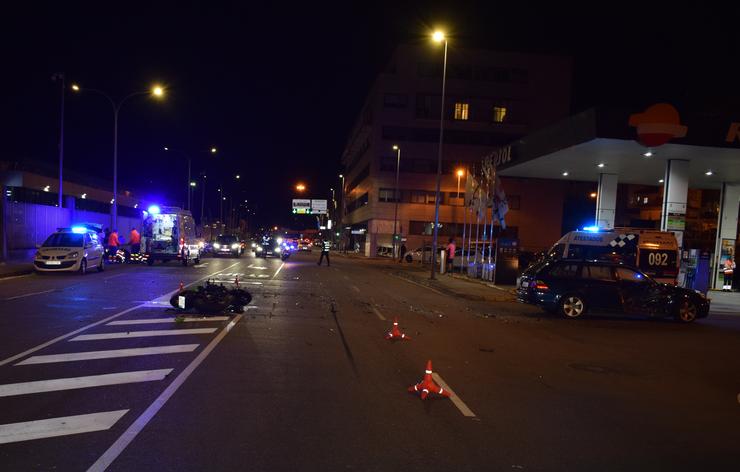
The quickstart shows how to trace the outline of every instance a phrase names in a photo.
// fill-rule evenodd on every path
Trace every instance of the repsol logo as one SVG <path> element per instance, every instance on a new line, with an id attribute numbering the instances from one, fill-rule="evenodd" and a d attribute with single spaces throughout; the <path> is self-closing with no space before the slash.
<path id="1" fill-rule="evenodd" d="M 492 161 L 493 165 L 496 167 L 503 164 L 507 163 L 511 161 L 511 146 L 507 146 L 497 150 L 493 152 Z"/>

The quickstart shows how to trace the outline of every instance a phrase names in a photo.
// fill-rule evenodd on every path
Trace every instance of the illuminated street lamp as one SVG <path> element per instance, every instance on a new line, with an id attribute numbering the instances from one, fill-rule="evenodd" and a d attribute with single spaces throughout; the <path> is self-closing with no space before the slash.
<path id="1" fill-rule="evenodd" d="M 438 161 L 435 200 L 435 213 L 433 233 L 431 261 L 431 279 L 436 279 L 435 273 L 438 241 L 439 223 L 440 193 L 442 166 L 444 119 L 447 56 L 448 42 L 444 33 L 440 31 L 435 31 L 432 36 L 433 41 L 444 44 L 441 99 L 441 103 L 439 132 Z"/>
<path id="2" fill-rule="evenodd" d="M 464 169 L 460 168 L 456 170 L 457 182 L 457 190 L 456 197 L 459 201 L 460 186 L 461 177 L 465 175 L 465 173 Z M 457 234 L 457 230 L 458 226 L 457 219 L 455 216 L 455 233 L 454 231 L 455 237 Z M 464 245 L 464 233 L 463 235 L 463 247 Z M 453 273 L 454 275 L 454 271 L 453 269 Z"/>
<path id="3" fill-rule="evenodd" d="M 110 103 L 113 109 L 114 121 L 114 135 L 113 158 L 113 199 L 111 200 L 112 208 L 111 222 L 113 228 L 117 227 L 118 206 L 117 191 L 118 161 L 118 119 L 120 110 L 124 103 L 131 98 L 142 95 L 151 95 L 158 98 L 162 98 L 166 92 L 161 85 L 156 85 L 147 91 L 137 91 L 125 96 L 117 102 L 108 94 L 98 89 L 82 88 L 77 84 L 72 84 L 71 87 L 74 92 L 92 92 L 104 96 Z"/>
<path id="4" fill-rule="evenodd" d="M 304 184 L 300 183 L 295 186 L 296 191 L 300 192 L 304 192 L 306 190 L 306 186 Z"/>

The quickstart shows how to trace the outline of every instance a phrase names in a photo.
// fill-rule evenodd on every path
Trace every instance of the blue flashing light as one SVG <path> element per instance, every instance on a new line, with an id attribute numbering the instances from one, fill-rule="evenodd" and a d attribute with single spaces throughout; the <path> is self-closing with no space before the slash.
<path id="1" fill-rule="evenodd" d="M 600 228 L 597 226 L 585 226 L 587 227 L 583 227 L 583 231 L 594 232 L 598 232 Z"/>
<path id="2" fill-rule="evenodd" d="M 148 209 L 148 213 L 154 215 L 161 213 L 159 212 L 161 211 L 159 206 L 157 205 L 150 205 Z"/>
<path id="3" fill-rule="evenodd" d="M 72 226 L 71 229 L 72 232 L 76 234 L 83 234 L 87 232 L 88 231 L 86 227 L 82 226 Z"/>

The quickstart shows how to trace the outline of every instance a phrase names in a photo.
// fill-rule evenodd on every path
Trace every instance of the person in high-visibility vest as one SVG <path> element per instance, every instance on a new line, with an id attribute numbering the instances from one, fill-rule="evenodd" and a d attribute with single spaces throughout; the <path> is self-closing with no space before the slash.
<path id="1" fill-rule="evenodd" d="M 723 287 L 723 291 L 732 291 L 734 271 L 736 267 L 735 261 L 733 259 L 731 255 L 724 261 L 723 268 L 724 282 Z"/>
<path id="2" fill-rule="evenodd" d="M 141 243 L 141 237 L 139 232 L 138 232 L 135 227 L 131 229 L 130 234 L 131 253 L 136 254 L 140 253 Z"/>
<path id="3" fill-rule="evenodd" d="M 326 257 L 327 265 L 328 266 L 330 266 L 330 262 L 329 253 L 331 246 L 331 242 L 327 239 L 322 239 L 321 246 L 321 253 L 320 258 L 317 265 L 321 265 L 323 261 L 324 257 Z"/>
<path id="4" fill-rule="evenodd" d="M 119 243 L 117 229 L 113 229 L 110 235 L 108 241 L 109 253 L 109 257 L 112 261 L 114 259 L 118 251 Z"/>

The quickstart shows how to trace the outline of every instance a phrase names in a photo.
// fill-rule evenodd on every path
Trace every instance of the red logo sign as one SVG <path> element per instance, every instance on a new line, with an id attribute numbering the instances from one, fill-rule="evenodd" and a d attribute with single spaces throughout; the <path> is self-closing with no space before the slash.
<path id="1" fill-rule="evenodd" d="M 687 130 L 687 126 L 681 124 L 678 112 L 672 105 L 665 103 L 659 103 L 649 107 L 643 112 L 630 115 L 629 120 L 629 125 L 637 128 L 638 140 L 641 144 L 650 147 L 656 147 L 664 144 L 674 138 L 678 138 L 686 136 Z"/>

